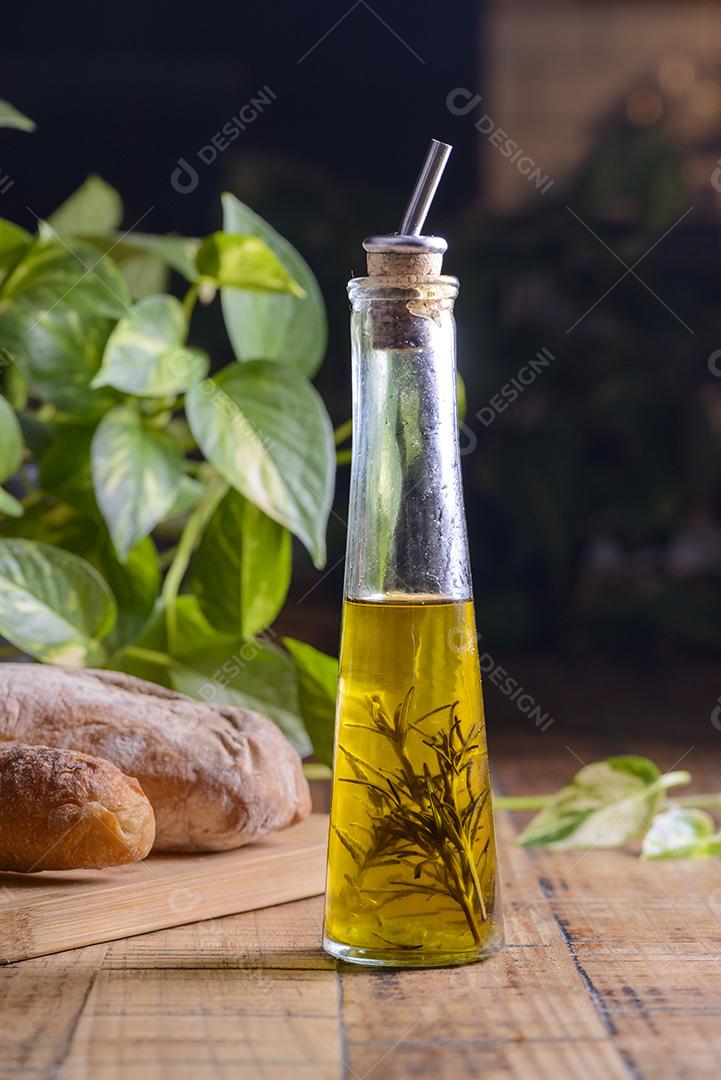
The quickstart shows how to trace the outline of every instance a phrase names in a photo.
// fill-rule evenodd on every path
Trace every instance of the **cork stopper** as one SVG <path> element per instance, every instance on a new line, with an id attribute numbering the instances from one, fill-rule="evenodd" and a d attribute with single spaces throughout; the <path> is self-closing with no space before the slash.
<path id="1" fill-rule="evenodd" d="M 442 237 L 394 235 L 368 237 L 362 244 L 367 254 L 367 271 L 370 276 L 416 277 L 437 276 L 442 272 L 443 255 L 447 249 L 447 242 Z"/>

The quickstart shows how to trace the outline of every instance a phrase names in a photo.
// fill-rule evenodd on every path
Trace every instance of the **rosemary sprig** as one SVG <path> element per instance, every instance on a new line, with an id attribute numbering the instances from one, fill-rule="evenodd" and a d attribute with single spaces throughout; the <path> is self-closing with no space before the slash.
<path id="1" fill-rule="evenodd" d="M 359 867 L 361 877 L 370 870 L 393 865 L 407 868 L 411 873 L 388 882 L 392 889 L 368 890 L 380 908 L 414 894 L 431 901 L 436 895 L 450 897 L 461 910 L 476 944 L 482 941 L 481 925 L 489 918 L 478 865 L 487 859 L 491 840 L 489 835 L 478 857 L 474 852 L 489 796 L 487 780 L 475 791 L 473 766 L 478 762 L 480 727 L 474 723 L 464 736 L 455 701 L 434 709 L 413 720 L 411 714 L 415 690 L 412 686 L 391 716 L 378 694 L 368 698 L 369 722 L 345 725 L 370 732 L 389 743 L 397 765 L 392 769 L 370 764 L 341 743 L 338 747 L 353 775 L 339 778 L 340 782 L 355 785 L 365 790 L 370 804 L 368 838 L 362 843 L 334 825 L 335 835 Z M 421 772 L 415 767 L 408 751 L 408 736 L 412 731 L 428 749 L 432 764 L 425 763 Z M 424 722 L 446 711 L 450 718 L 446 729 L 427 735 Z"/>

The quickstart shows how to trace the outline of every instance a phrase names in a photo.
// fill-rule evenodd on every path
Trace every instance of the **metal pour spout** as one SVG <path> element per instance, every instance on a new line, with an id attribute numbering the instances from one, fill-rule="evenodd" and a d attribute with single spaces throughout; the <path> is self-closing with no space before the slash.
<path id="1" fill-rule="evenodd" d="M 419 236 L 452 149 L 451 145 L 432 139 L 427 153 L 400 225 L 399 236 Z"/>

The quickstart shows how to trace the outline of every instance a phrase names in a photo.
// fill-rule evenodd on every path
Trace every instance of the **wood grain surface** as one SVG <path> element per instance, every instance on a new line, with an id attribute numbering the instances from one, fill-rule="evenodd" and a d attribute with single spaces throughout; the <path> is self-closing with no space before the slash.
<path id="1" fill-rule="evenodd" d="M 315 813 L 304 822 L 240 849 L 204 855 L 157 855 L 135 864 L 101 870 L 50 872 L 31 875 L 0 872 L 0 963 L 7 963 L 159 929 L 276 904 L 320 894 L 324 888 L 328 816 Z"/>
<path id="2" fill-rule="evenodd" d="M 721 860 L 643 864 L 626 852 L 551 853 L 517 848 L 511 840 L 528 816 L 500 814 L 499 821 L 507 946 L 489 962 L 464 968 L 430 971 L 380 972 L 335 965 L 319 948 L 322 913 L 320 897 L 31 960 L 0 968 L 0 1077 L 64 1080 L 389 1080 L 416 1077 L 440 1080 L 503 1077 L 594 1080 L 718 1077 L 721 1069 Z M 496 788 L 507 793 L 534 792 L 562 783 L 579 765 L 614 752 L 646 752 L 667 770 L 682 758 L 700 791 L 721 787 L 718 753 L 690 747 L 687 742 L 624 745 L 601 738 L 576 739 L 572 748 L 550 732 L 498 745 L 492 764 Z"/>

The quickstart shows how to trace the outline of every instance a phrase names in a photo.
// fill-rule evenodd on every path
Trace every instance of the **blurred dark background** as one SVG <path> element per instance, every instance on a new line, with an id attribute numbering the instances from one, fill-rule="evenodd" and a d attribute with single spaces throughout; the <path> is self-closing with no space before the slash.
<path id="1" fill-rule="evenodd" d="M 587 675 L 589 715 L 598 716 L 598 699 L 633 665 L 638 708 L 654 723 L 649 694 L 682 707 L 687 690 L 712 707 L 721 687 L 721 295 L 718 252 L 721 193 L 721 3 L 567 0 L 458 0 L 452 5 L 411 5 L 395 0 L 307 5 L 153 4 L 129 0 L 116 15 L 88 2 L 62 6 L 15 5 L 3 14 L 0 94 L 38 122 L 37 134 L 4 133 L 0 171 L 16 181 L 0 198 L 0 214 L 26 225 L 49 212 L 94 171 L 122 191 L 128 228 L 142 217 L 142 231 L 201 235 L 220 226 L 219 192 L 229 188 L 292 240 L 316 270 L 328 304 L 331 330 L 328 358 L 317 381 L 336 425 L 350 412 L 346 279 L 363 268 L 361 241 L 370 232 L 393 231 L 431 135 L 455 148 L 429 226 L 450 239 L 446 268 L 462 279 L 457 311 L 460 359 L 469 399 L 462 441 L 474 578 L 484 647 L 556 708 L 553 685 L 575 689 L 579 670 Z M 320 576 L 299 551 L 294 597 L 283 616 L 283 626 L 330 650 L 336 648 L 347 498 L 347 468 L 340 469 L 327 572 Z M 202 329 L 219 367 L 232 357 L 216 311 Z M 170 181 L 182 158 L 198 173 L 192 191 L 177 191 Z M 221 150 L 211 140 L 236 116 L 245 128 Z"/>

